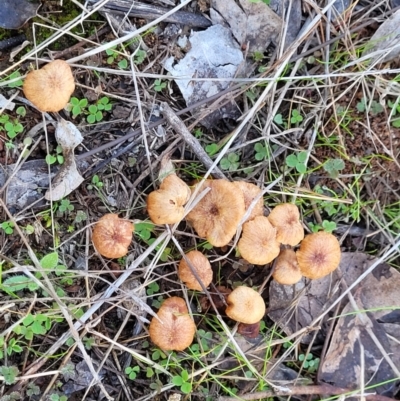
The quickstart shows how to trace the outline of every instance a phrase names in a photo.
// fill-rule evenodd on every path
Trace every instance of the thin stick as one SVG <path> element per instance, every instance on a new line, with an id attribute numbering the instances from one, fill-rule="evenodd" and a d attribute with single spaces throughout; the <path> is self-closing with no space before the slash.
<path id="1" fill-rule="evenodd" d="M 169 124 L 170 124 L 177 134 L 179 134 L 196 155 L 200 162 L 208 169 L 209 169 L 213 166 L 213 162 L 209 156 L 205 151 L 196 138 L 191 134 L 182 121 L 169 106 L 165 101 L 161 105 L 161 110 Z M 219 168 L 215 166 L 211 173 L 217 178 L 224 179 L 228 179 L 224 174 Z"/>

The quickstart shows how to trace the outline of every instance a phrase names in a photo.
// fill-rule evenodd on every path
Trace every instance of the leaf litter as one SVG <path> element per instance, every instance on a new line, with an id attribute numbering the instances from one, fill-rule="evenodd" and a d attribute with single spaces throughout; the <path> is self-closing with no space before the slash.
<path id="1" fill-rule="evenodd" d="M 398 334 L 397 329 L 398 323 L 398 272 L 387 264 L 383 264 L 357 285 L 349 302 L 343 305 L 322 327 L 316 338 L 317 345 L 330 342 L 320 368 L 319 378 L 336 386 L 357 389 L 366 380 L 371 384 L 376 384 L 378 393 L 395 394 L 395 388 L 393 384 L 380 385 L 383 381 L 393 379 L 394 366 L 399 366 Z M 243 1 L 237 2 L 211 2 L 212 14 L 227 27 L 215 25 L 204 31 L 189 33 L 188 38 L 192 48 L 182 50 L 186 55 L 158 66 L 159 72 L 163 67 L 169 69 L 188 106 L 213 98 L 228 87 L 230 81 L 254 74 L 254 68 L 249 70 L 241 70 L 245 62 L 245 51 L 265 53 L 270 45 L 279 47 L 283 21 L 277 14 L 283 17 L 284 13 L 273 13 L 263 2 L 252 3 Z M 304 335 L 304 330 L 345 291 L 347 285 L 351 285 L 375 261 L 363 253 L 344 252 L 342 256 L 340 271 L 327 278 L 309 283 L 303 281 L 292 287 L 279 286 L 272 280 L 269 289 L 269 317 L 290 337 L 298 338 L 307 345 L 313 340 L 313 333 Z M 62 119 L 56 129 L 56 139 L 62 145 L 65 162 L 52 184 L 52 191 L 45 196 L 52 201 L 60 200 L 68 195 L 75 196 L 81 201 L 87 195 L 85 187 L 81 185 L 83 178 L 77 169 L 74 149 L 82 138 L 79 125 Z M 244 335 L 235 334 L 232 338 L 226 331 L 220 338 L 214 337 L 219 344 L 230 344 L 222 354 L 217 352 L 214 356 L 225 355 L 217 368 L 223 375 L 226 370 L 235 369 L 239 366 L 236 360 L 230 356 L 240 350 L 244 356 L 250 358 L 252 366 L 258 368 L 251 373 L 255 375 L 264 367 L 264 349 L 254 351 L 265 339 L 265 327 L 255 339 L 246 339 Z M 46 165 L 42 163 L 28 164 L 33 161 L 24 162 L 20 171 L 32 176 L 28 193 L 41 187 L 48 188 L 49 180 Z M 129 296 L 123 302 L 124 308 L 130 310 L 139 317 L 133 331 L 131 325 L 127 333 L 136 335 L 144 329 L 140 321 L 145 321 L 145 314 L 152 311 L 147 304 L 136 310 L 134 306 L 143 303 L 146 298 L 142 290 L 140 294 Z M 162 283 L 163 289 L 167 293 L 181 290 L 175 281 L 163 278 L 166 273 L 174 273 L 151 259 L 146 259 L 146 276 L 154 278 Z M 222 258 L 222 269 L 230 269 L 224 277 L 229 277 L 226 284 L 232 287 L 232 277 L 237 280 L 248 282 L 249 285 L 261 285 L 262 277 L 259 269 L 251 266 L 241 271 L 233 272 Z M 217 119 L 211 114 L 202 119 L 204 125 L 211 129 L 207 136 L 222 123 L 238 118 L 241 104 L 236 103 L 230 111 L 219 107 Z M 287 368 L 281 358 L 269 360 L 268 369 L 278 366 L 285 374 L 280 376 L 269 375 L 267 379 L 279 382 L 280 380 L 295 381 L 297 373 L 296 369 Z M 67 377 L 72 381 L 71 389 L 64 388 L 64 393 L 68 395 L 81 389 L 77 385 L 88 386 L 94 377 L 88 367 L 88 376 L 84 372 L 83 366 L 76 376 Z M 141 285 L 142 275 L 138 276 L 140 280 L 132 282 L 132 287 L 126 285 L 124 280 L 138 265 L 133 262 L 123 276 L 115 282 L 115 288 L 121 286 L 123 293 L 145 288 Z M 24 209 L 32 203 L 32 198 L 25 198 L 23 189 L 15 195 L 6 197 L 8 208 L 18 205 L 18 210 Z M 138 187 L 136 179 L 140 183 L 151 173 L 154 166 L 149 166 L 146 175 L 135 177 L 135 181 L 124 178 L 124 184 L 136 195 L 137 188 L 142 191 L 144 187 Z M 249 387 L 248 377 L 240 372 L 236 378 L 237 387 L 243 394 L 252 395 L 253 389 Z M 122 78 L 124 74 L 119 71 L 112 83 L 119 91 L 122 87 L 122 94 L 128 88 L 133 91 L 132 83 Z M 102 322 L 107 330 L 113 330 L 115 321 L 120 321 L 123 317 L 111 312 L 103 316 Z M 282 46 L 286 48 L 294 39 L 298 33 L 300 17 L 289 28 L 294 27 L 290 37 Z M 7 184 L 7 194 L 11 195 L 10 188 L 22 187 L 19 174 L 15 174 L 14 180 Z M 13 171 L 9 164 L 4 170 L 0 170 L 0 183 L 4 184 L 8 175 Z M 111 156 L 110 165 L 121 174 L 125 173 L 121 167 L 122 163 Z M 111 286 L 100 296 L 101 302 L 109 301 L 114 291 Z M 117 388 L 115 378 L 101 370 L 99 376 L 102 381 L 107 379 Z M 335 323 L 331 340 L 327 339 L 326 324 Z M 96 312 L 100 307 L 96 303 L 94 308 L 89 309 L 82 321 L 77 320 L 78 326 L 87 320 L 90 311 Z M 286 318 L 286 312 L 294 312 L 289 305 L 295 305 L 296 318 Z M 95 202 L 90 205 L 95 205 L 94 214 L 98 214 L 104 207 Z M 143 252 L 142 244 L 134 244 L 134 252 Z M 144 165 L 149 155 L 142 155 L 138 165 Z M 85 132 L 85 147 L 89 142 L 89 137 L 90 129 Z M 147 295 L 147 303 L 158 302 L 154 297 Z M 104 288 L 97 283 L 94 288 L 100 294 Z M 87 376 L 87 380 L 81 383 L 76 379 L 77 375 L 82 377 Z M 112 123 L 108 123 L 102 134 L 113 128 Z M 197 118 L 200 109 L 195 106 L 192 111 Z M 250 129 L 246 134 L 252 139 L 256 136 Z M 97 368 L 99 356 L 92 353 Z M 72 143 L 64 138 L 61 132 L 72 138 Z M 285 119 L 281 116 L 278 125 L 285 125 Z M 224 250 L 216 250 L 215 256 L 220 257 Z M 177 97 L 177 89 L 170 89 L 173 96 Z M 103 196 L 100 184 L 97 188 L 99 196 Z M 296 115 L 304 114 L 304 109 L 299 108 Z M 290 111 L 286 120 L 289 125 L 290 116 L 295 114 Z M 292 122 L 301 126 L 302 118 Z M 165 248 L 161 247 L 157 251 L 160 256 Z M 137 349 L 146 352 L 148 350 L 137 345 Z M 101 141 L 94 139 L 93 144 L 100 145 Z M 215 42 L 218 45 L 214 48 L 207 46 Z M 198 78 L 214 78 L 208 82 Z M 115 190 L 114 182 L 110 184 L 111 191 Z M 299 7 L 291 17 L 299 14 Z M 43 167 L 43 175 L 36 174 Z M 231 33 L 235 36 L 237 43 L 231 38 Z M 213 67 L 223 67 L 222 72 Z M 164 90 L 166 86 L 159 85 L 159 89 Z M 336 174 L 335 179 L 341 179 L 340 174 Z M 230 47 L 229 52 L 225 52 L 225 47 Z M 283 127 L 290 132 L 290 126 Z M 264 157 L 270 157 L 267 150 Z M 363 351 L 369 350 L 363 358 Z M 191 63 L 195 58 L 199 63 Z M 120 275 L 112 270 L 111 274 Z M 284 147 L 294 145 L 286 143 Z M 211 55 L 218 56 L 212 60 Z M 87 199 L 93 198 L 91 193 Z M 187 245 L 195 245 L 188 241 Z M 71 250 L 75 249 L 71 242 Z M 57 346 L 63 345 L 61 340 Z M 292 98 L 299 100 L 297 95 Z M 98 179 L 93 185 L 99 184 Z M 269 20 L 263 20 L 267 15 Z M 153 392 L 150 397 L 157 395 Z M 234 176 L 235 169 L 230 176 Z M 280 5 L 281 9 L 287 7 Z M 297 367 L 295 362 L 292 367 Z M 205 109 L 205 115 L 209 110 Z M 161 137 L 165 140 L 165 134 Z"/>

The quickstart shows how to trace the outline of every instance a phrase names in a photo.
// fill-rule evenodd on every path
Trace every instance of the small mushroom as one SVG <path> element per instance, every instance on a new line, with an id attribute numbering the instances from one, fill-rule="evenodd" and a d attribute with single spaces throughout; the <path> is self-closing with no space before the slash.
<path id="1" fill-rule="evenodd" d="M 298 265 L 295 251 L 290 248 L 288 249 L 283 249 L 275 261 L 275 265 L 274 270 L 272 276 L 278 283 L 285 285 L 292 285 L 300 281 L 302 277 L 302 274 Z"/>
<path id="2" fill-rule="evenodd" d="M 103 256 L 109 258 L 119 258 L 124 256 L 128 253 L 128 248 L 131 243 L 134 230 L 134 225 L 127 220 L 119 218 L 118 215 L 110 213 L 103 216 L 96 224 L 93 229 L 92 242 L 98 252 Z"/>
<path id="3" fill-rule="evenodd" d="M 153 317 L 149 327 L 149 335 L 153 343 L 161 349 L 167 351 L 181 351 L 190 346 L 193 341 L 196 327 L 194 322 L 188 313 L 188 310 L 184 299 L 177 297 L 171 297 L 164 301 L 157 314 L 157 317 Z"/>
<path id="4" fill-rule="evenodd" d="M 259 216 L 243 224 L 243 230 L 242 235 L 238 243 L 238 249 L 242 257 L 250 263 L 258 265 L 263 265 L 269 263 L 278 256 L 280 249 L 280 244 L 276 239 L 276 229 L 272 226 L 267 217 L 263 216 Z"/>
<path id="5" fill-rule="evenodd" d="M 304 237 L 304 230 L 302 225 L 300 221 L 300 214 L 298 209 L 296 205 L 287 203 L 282 203 L 284 204 L 277 205 L 271 212 L 268 217 L 269 221 L 271 222 L 272 226 L 276 227 L 277 231 L 277 240 L 281 243 L 286 245 L 297 246 Z"/>
<path id="6" fill-rule="evenodd" d="M 333 272 L 339 265 L 341 257 L 340 245 L 338 239 L 332 234 L 323 231 L 307 235 L 301 243 L 298 251 L 296 252 L 298 264 L 302 274 L 306 277 L 312 279 L 319 279 Z"/>
<path id="7" fill-rule="evenodd" d="M 235 321 L 248 324 L 252 324 L 256 323 L 262 319 L 266 310 L 264 301 L 259 293 L 249 287 L 240 286 L 236 288 L 228 295 L 227 300 L 228 305 L 226 309 L 226 315 Z"/>
<path id="8" fill-rule="evenodd" d="M 208 287 L 212 281 L 213 275 L 212 269 L 210 264 L 207 258 L 200 252 L 196 250 L 192 250 L 186 254 L 184 258 L 180 261 L 178 269 L 178 275 L 181 281 L 185 283 L 188 288 L 193 290 L 204 291 L 197 279 L 192 272 L 192 270 L 187 262 L 188 261 L 205 287 Z"/>
<path id="9" fill-rule="evenodd" d="M 191 194 L 190 188 L 179 177 L 174 174 L 171 174 L 164 179 L 161 184 L 159 189 L 150 193 L 147 199 L 147 210 L 153 223 L 158 224 L 174 224 L 180 222 L 184 216 L 184 206 L 189 199 Z"/>
<path id="10" fill-rule="evenodd" d="M 259 187 L 254 184 L 243 181 L 234 181 L 233 184 L 242 191 L 244 197 L 245 207 L 246 212 L 256 196 L 260 194 L 261 191 Z M 245 221 L 249 221 L 253 219 L 258 216 L 263 216 L 264 212 L 264 207 L 263 198 L 261 197 L 256 203 L 253 207 L 251 212 L 249 216 Z"/>
<path id="11" fill-rule="evenodd" d="M 32 71 L 28 73 L 23 85 L 23 91 L 27 99 L 31 101 L 41 112 L 57 112 L 63 109 L 67 104 L 71 96 L 75 89 L 75 84 L 73 75 L 70 66 L 64 60 L 56 60 L 47 64 L 41 69 Z"/>
<path id="12" fill-rule="evenodd" d="M 215 180 L 207 180 L 201 185 L 200 192 L 208 187 L 210 190 L 197 204 L 186 217 L 188 222 L 193 226 L 199 237 L 207 239 L 210 244 L 217 247 L 221 247 L 227 245 L 236 233 L 237 227 L 245 211 L 244 197 L 234 184 L 226 180 L 220 179 Z"/>

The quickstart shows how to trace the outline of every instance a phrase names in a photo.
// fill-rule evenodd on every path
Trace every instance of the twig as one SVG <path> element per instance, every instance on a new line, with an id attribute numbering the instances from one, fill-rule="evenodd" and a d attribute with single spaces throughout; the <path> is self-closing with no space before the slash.
<path id="1" fill-rule="evenodd" d="M 321 385 L 301 386 L 284 386 L 276 387 L 272 390 L 250 393 L 251 394 L 238 395 L 234 397 L 224 397 L 226 396 L 219 397 L 218 401 L 232 401 L 243 400 L 248 401 L 268 398 L 276 396 L 310 395 L 327 396 L 332 395 L 353 394 L 357 391 L 337 387 L 326 384 Z M 393 401 L 393 399 L 391 398 L 375 394 L 365 394 L 365 398 L 371 401 Z"/>
<path id="2" fill-rule="evenodd" d="M 119 15 L 153 20 L 164 15 L 170 10 L 169 8 L 137 2 L 132 3 L 131 1 L 121 0 L 115 0 L 109 2 L 103 6 L 102 11 L 109 12 Z M 163 20 L 166 22 L 170 22 L 185 25 L 192 27 L 206 28 L 211 26 L 211 22 L 207 18 L 200 14 L 186 11 L 178 11 Z M 90 0 L 91 3 L 95 3 L 97 0 Z"/>
<path id="3" fill-rule="evenodd" d="M 174 112 L 165 101 L 161 105 L 161 110 L 169 124 L 170 124 L 177 134 L 179 134 L 196 155 L 201 163 L 208 169 L 213 165 L 213 162 L 198 141 L 188 130 L 182 121 Z M 217 178 L 228 179 L 224 174 L 218 167 L 214 167 L 213 171 L 211 173 Z"/>

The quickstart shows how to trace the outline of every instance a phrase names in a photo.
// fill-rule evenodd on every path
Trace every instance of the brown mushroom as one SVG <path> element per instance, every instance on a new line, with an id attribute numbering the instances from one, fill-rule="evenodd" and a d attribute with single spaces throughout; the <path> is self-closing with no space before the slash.
<path id="1" fill-rule="evenodd" d="M 201 185 L 200 192 L 207 188 L 211 189 L 198 203 L 187 216 L 187 220 L 194 228 L 198 235 L 202 238 L 206 238 L 210 244 L 217 247 L 221 247 L 228 244 L 235 234 L 239 223 L 244 214 L 245 210 L 244 198 L 241 192 L 239 193 L 236 186 L 231 182 L 221 179 L 215 180 L 207 180 Z"/>
<path id="2" fill-rule="evenodd" d="M 261 191 L 259 187 L 254 184 L 243 181 L 234 181 L 233 184 L 242 191 L 244 197 L 245 207 L 246 212 L 250 206 L 257 195 L 259 195 Z M 263 197 L 260 198 L 253 207 L 251 212 L 249 216 L 246 220 L 247 221 L 251 220 L 258 216 L 263 216 L 264 208 Z"/>
<path id="3" fill-rule="evenodd" d="M 338 239 L 332 234 L 323 231 L 307 235 L 301 243 L 298 251 L 296 252 L 298 264 L 302 274 L 306 277 L 312 279 L 318 279 L 323 277 L 334 271 L 339 265 L 341 257 L 340 245 Z"/>
<path id="4" fill-rule="evenodd" d="M 206 289 L 212 282 L 213 274 L 210 263 L 206 257 L 200 252 L 196 250 L 192 250 L 186 254 L 184 258 L 180 261 L 178 269 L 178 275 L 181 281 L 185 283 L 188 288 L 194 290 L 203 291 L 203 289 L 199 282 L 193 273 L 191 267 L 194 269 L 198 277 L 201 281 Z M 189 267 L 188 260 L 191 265 Z"/>
<path id="5" fill-rule="evenodd" d="M 93 230 L 92 241 L 97 251 L 103 256 L 109 258 L 117 258 L 125 256 L 128 252 L 128 248 L 132 240 L 134 229 L 134 225 L 127 220 L 119 218 L 118 215 L 109 213 L 103 216 L 96 224 Z"/>
<path id="6" fill-rule="evenodd" d="M 184 216 L 184 206 L 189 199 L 191 192 L 189 187 L 178 177 L 174 174 L 171 174 L 164 179 L 161 184 L 159 189 L 150 193 L 147 199 L 147 210 L 153 223 L 158 224 L 174 224 L 180 222 Z"/>
<path id="7" fill-rule="evenodd" d="M 275 265 L 274 270 L 272 276 L 278 283 L 285 285 L 292 285 L 300 281 L 302 277 L 302 274 L 298 265 L 295 251 L 290 248 L 288 249 L 283 249 L 275 261 Z"/>
<path id="8" fill-rule="evenodd" d="M 228 295 L 227 300 L 228 305 L 226 309 L 226 315 L 235 321 L 248 324 L 256 323 L 262 319 L 266 310 L 264 301 L 259 293 L 249 287 L 241 286 L 236 288 Z"/>
<path id="9" fill-rule="evenodd" d="M 31 101 L 37 108 L 43 112 L 57 112 L 63 109 L 67 104 L 71 96 L 75 89 L 75 84 L 73 75 L 70 66 L 64 60 L 55 60 L 45 65 L 43 68 L 29 72 L 23 84 L 23 91 L 27 99 Z"/>
<path id="10" fill-rule="evenodd" d="M 271 212 L 268 217 L 268 218 L 271 223 L 277 230 L 277 239 L 280 243 L 288 245 L 295 246 L 299 244 L 304 237 L 304 230 L 302 225 L 300 221 L 300 214 L 298 209 L 296 205 L 287 203 L 282 203 L 284 204 L 277 205 Z"/>
<path id="11" fill-rule="evenodd" d="M 172 350 L 181 351 L 190 346 L 193 341 L 196 327 L 194 322 L 188 313 L 188 310 L 184 299 L 177 297 L 171 297 L 164 301 L 159 310 L 156 317 L 152 318 L 149 328 L 149 332 L 150 338 L 154 344 L 163 350 L 168 351 Z"/>
<path id="12" fill-rule="evenodd" d="M 263 216 L 259 216 L 243 224 L 243 230 L 242 235 L 238 243 L 238 249 L 242 257 L 250 263 L 258 265 L 263 265 L 269 263 L 278 256 L 280 249 L 280 244 L 276 239 L 276 229 L 272 226 L 267 217 Z"/>

